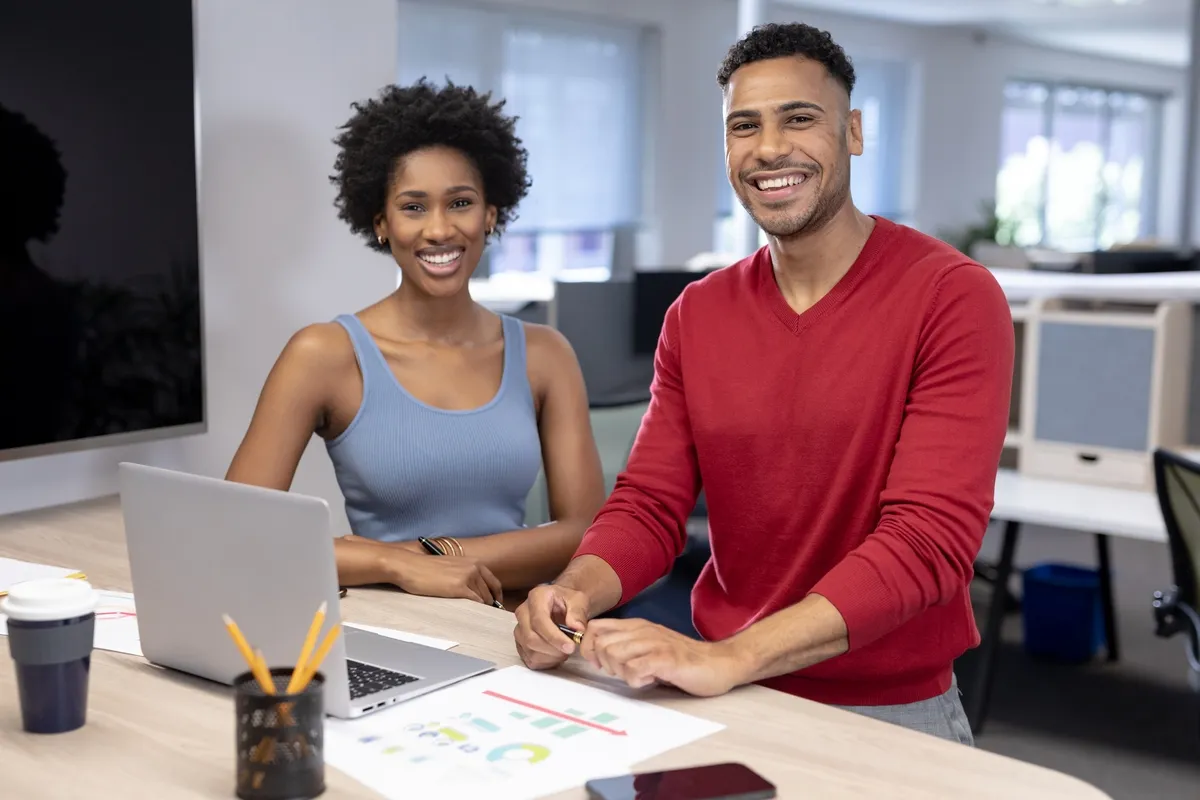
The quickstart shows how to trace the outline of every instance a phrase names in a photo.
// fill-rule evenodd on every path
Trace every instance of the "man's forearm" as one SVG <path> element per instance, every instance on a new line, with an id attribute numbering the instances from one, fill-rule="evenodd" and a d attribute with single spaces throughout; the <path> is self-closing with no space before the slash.
<path id="1" fill-rule="evenodd" d="M 849 644 L 846 625 L 840 613 L 828 600 L 818 594 L 811 594 L 798 603 L 760 620 L 722 643 L 741 663 L 743 671 L 740 683 L 751 683 L 803 669 L 846 652 Z"/>
<path id="2" fill-rule="evenodd" d="M 602 558 L 592 555 L 584 555 L 572 559 L 565 570 L 553 583 L 578 591 L 587 596 L 589 602 L 588 617 L 593 618 L 611 609 L 619 604 L 622 594 L 622 585 L 619 577 L 609 564 Z"/>

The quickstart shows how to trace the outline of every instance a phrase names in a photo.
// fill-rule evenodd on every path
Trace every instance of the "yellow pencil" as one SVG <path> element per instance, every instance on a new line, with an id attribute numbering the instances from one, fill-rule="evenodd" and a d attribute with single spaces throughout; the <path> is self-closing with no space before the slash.
<path id="1" fill-rule="evenodd" d="M 82 571 L 68 574 L 62 577 L 69 579 L 74 579 L 87 580 L 87 575 Z M 8 590 L 0 590 L 0 597 L 8 596 Z"/>
<path id="2" fill-rule="evenodd" d="M 298 659 L 294 668 L 286 690 L 289 695 L 294 693 L 302 680 L 302 674 L 307 665 L 326 615 L 327 602 L 322 602 L 315 614 L 305 639 Z"/>
<path id="3" fill-rule="evenodd" d="M 227 614 L 223 614 L 222 618 L 228 632 L 252 673 L 265 693 L 274 694 L 274 684 L 267 671 L 265 683 L 262 677 L 262 673 L 258 665 L 258 660 L 234 620 Z"/>
<path id="4" fill-rule="evenodd" d="M 251 649 L 248 643 L 245 639 L 236 623 L 228 614 L 223 614 L 222 619 L 230 636 L 249 667 L 253 668 L 255 658 Z"/>
<path id="5" fill-rule="evenodd" d="M 257 650 L 252 665 L 252 671 L 257 681 L 264 692 L 269 695 L 274 695 L 276 692 L 274 681 L 267 666 L 265 658 L 261 650 Z"/>
<path id="6" fill-rule="evenodd" d="M 305 668 L 301 683 L 296 687 L 296 693 L 302 693 L 315 674 L 334 643 L 341 630 L 341 626 L 338 622 L 327 633 L 318 649 Z"/>

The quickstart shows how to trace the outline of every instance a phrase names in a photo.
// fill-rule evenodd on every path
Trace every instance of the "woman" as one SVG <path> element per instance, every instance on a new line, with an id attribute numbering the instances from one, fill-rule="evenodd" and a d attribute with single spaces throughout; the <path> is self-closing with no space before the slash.
<path id="1" fill-rule="evenodd" d="M 268 376 L 250 425 L 226 475 L 229 480 L 287 490 L 311 434 L 323 437 L 343 494 L 353 535 L 337 540 L 335 550 L 341 585 L 392 583 L 413 594 L 467 598 L 492 605 L 503 598 L 514 608 L 524 590 L 555 577 L 569 560 L 603 500 L 603 483 L 581 371 L 569 343 L 555 330 L 493 313 L 471 300 L 467 285 L 490 237 L 500 235 L 529 188 L 525 152 L 501 106 L 468 87 L 435 88 L 423 80 L 409 87 L 388 87 L 377 98 L 359 105 L 336 140 L 341 150 L 335 162 L 338 216 L 373 249 L 389 254 L 402 272 L 398 291 L 357 313 L 302 329 L 291 338 Z M 552 522 L 532 529 L 523 528 L 525 499 L 544 463 Z M 447 555 L 431 556 L 417 537 L 429 538 Z"/>

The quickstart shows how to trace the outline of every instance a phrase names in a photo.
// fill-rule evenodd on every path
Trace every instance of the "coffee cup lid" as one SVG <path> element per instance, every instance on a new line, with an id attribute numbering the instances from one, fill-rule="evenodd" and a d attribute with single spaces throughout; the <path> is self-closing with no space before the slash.
<path id="1" fill-rule="evenodd" d="M 14 584 L 0 604 L 0 611 L 12 619 L 31 622 L 69 619 L 93 612 L 98 601 L 98 594 L 87 581 L 71 578 L 54 578 L 33 580 Z"/>

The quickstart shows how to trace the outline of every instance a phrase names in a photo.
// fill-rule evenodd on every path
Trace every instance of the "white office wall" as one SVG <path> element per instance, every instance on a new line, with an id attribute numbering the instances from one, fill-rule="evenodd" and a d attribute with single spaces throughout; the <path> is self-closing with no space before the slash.
<path id="1" fill-rule="evenodd" d="M 478 6 L 495 5 L 578 15 L 652 27 L 655 33 L 644 88 L 646 161 L 651 171 L 647 178 L 644 226 L 638 249 L 638 262 L 644 266 L 679 265 L 694 254 L 711 246 L 717 187 L 713 178 L 713 159 L 718 156 L 721 138 L 720 99 L 714 76 L 736 28 L 736 3 L 731 0 L 685 0 L 657 0 L 502 0 L 470 0 Z"/>
<path id="2" fill-rule="evenodd" d="M 1004 82 L 1011 77 L 1074 81 L 1173 94 L 1181 98 L 1185 79 L 1184 70 L 1064 51 L 982 35 L 966 29 L 925 27 L 799 8 L 792 5 L 771 5 L 772 22 L 801 21 L 828 30 L 850 55 L 909 61 L 917 69 L 916 131 L 919 143 L 915 181 L 915 226 L 932 234 L 950 232 L 979 221 L 980 203 L 994 197 L 999 155 Z M 1173 241 L 1179 230 L 1178 207 L 1181 188 L 1179 170 L 1167 168 L 1160 184 L 1159 235 Z M 1164 122 L 1163 163 L 1178 163 L 1182 149 L 1182 117 L 1177 101 L 1169 103 Z"/>
<path id="3" fill-rule="evenodd" d="M 1182 155 L 1183 128 L 1180 101 L 1186 77 L 1181 69 L 1056 49 L 981 35 L 969 30 L 926 27 L 768 3 L 768 18 L 774 21 L 804 21 L 828 30 L 853 56 L 909 61 L 914 67 L 911 161 L 906 166 L 916 226 L 930 233 L 949 233 L 977 221 L 981 203 L 995 195 L 1004 82 L 1010 77 L 1082 81 L 1171 94 L 1164 117 L 1162 162 L 1167 165 L 1159 186 L 1159 236 L 1173 242 L 1179 231 L 1180 170 L 1172 168 Z M 654 26 L 659 34 L 658 62 L 662 70 L 648 69 L 649 113 L 646 135 L 652 173 L 648 178 L 647 228 L 638 259 L 641 265 L 674 264 L 710 247 L 716 203 L 710 164 L 721 157 L 720 96 L 713 77 L 720 60 L 736 36 L 737 0 L 688 0 L 686 14 L 679 13 L 681 0 L 615 0 L 601 4 L 583 0 L 471 0 L 480 5 L 504 5 L 591 15 Z"/>
<path id="4" fill-rule="evenodd" d="M 198 75 L 201 124 L 201 227 L 203 297 L 205 317 L 208 433 L 177 440 L 0 463 L 0 513 L 57 504 L 113 493 L 116 485 L 115 465 L 122 458 L 222 476 L 244 432 L 266 374 L 288 337 L 301 326 L 360 308 L 395 289 L 395 267 L 354 240 L 335 214 L 330 176 L 335 152 L 331 139 L 352 111 L 348 105 L 394 80 L 396 12 L 393 0 L 355 0 L 352 7 L 327 0 L 206 0 L 198 5 Z M 329 498 L 339 525 L 344 522 L 339 495 L 321 443 L 313 442 L 296 477 L 295 489 Z"/>
<path id="5" fill-rule="evenodd" d="M 395 78 L 397 13 L 393 0 L 355 0 L 353 7 L 324 0 L 207 0 L 199 5 L 199 66 L 202 124 L 202 193 L 209 434 L 185 444 L 185 462 L 192 471 L 212 475 L 223 474 L 247 426 L 265 376 L 290 335 L 305 325 L 359 309 L 394 291 L 397 269 L 389 259 L 365 248 L 336 216 L 330 180 L 336 149 L 331 140 L 352 112 L 351 102 L 370 97 Z M 292 488 L 327 498 L 335 510 L 334 520 L 345 529 L 340 497 L 321 441 L 313 439 Z"/>

